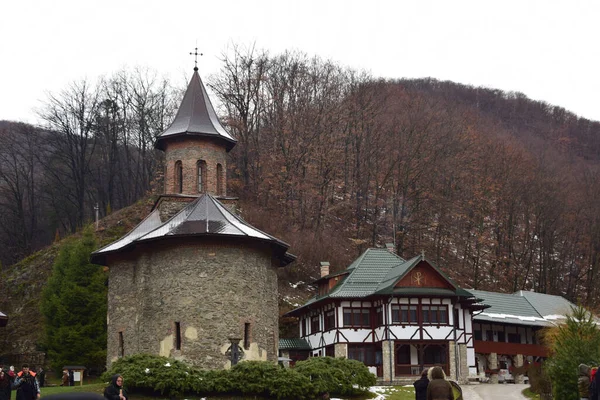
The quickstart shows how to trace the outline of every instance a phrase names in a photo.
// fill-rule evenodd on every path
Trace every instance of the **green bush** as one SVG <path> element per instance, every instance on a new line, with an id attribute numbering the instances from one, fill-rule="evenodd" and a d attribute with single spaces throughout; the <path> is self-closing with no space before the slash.
<path id="1" fill-rule="evenodd" d="M 296 364 L 295 370 L 299 373 L 309 378 L 317 393 L 328 393 L 331 395 L 357 395 L 366 392 L 368 388 L 376 383 L 376 378 L 363 363 L 355 360 L 350 360 L 343 358 L 321 357 L 314 357 L 305 361 L 301 361 Z"/>
<path id="2" fill-rule="evenodd" d="M 121 374 L 124 379 L 124 385 L 129 391 L 136 392 L 152 392 L 170 396 L 174 396 L 194 391 L 197 381 L 203 380 L 203 373 L 192 368 L 181 362 L 170 358 L 143 354 L 139 354 L 133 356 L 121 358 L 112 364 L 111 368 L 102 375 L 103 380 L 109 381 L 114 374 Z"/>
<path id="3" fill-rule="evenodd" d="M 208 395 L 221 395 L 228 394 L 277 398 L 278 399 L 303 400 L 313 399 L 324 393 L 335 395 L 351 396 L 364 393 L 367 387 L 375 384 L 376 379 L 363 364 L 357 361 L 327 357 L 312 358 L 306 361 L 298 362 L 297 367 L 293 369 L 282 368 L 271 362 L 247 361 L 241 362 L 229 370 L 202 371 L 170 358 L 141 354 L 122 358 L 112 364 L 110 369 L 102 375 L 102 380 L 109 381 L 114 374 L 121 374 L 124 379 L 124 385 L 131 392 L 166 395 L 171 397 L 185 394 Z"/>

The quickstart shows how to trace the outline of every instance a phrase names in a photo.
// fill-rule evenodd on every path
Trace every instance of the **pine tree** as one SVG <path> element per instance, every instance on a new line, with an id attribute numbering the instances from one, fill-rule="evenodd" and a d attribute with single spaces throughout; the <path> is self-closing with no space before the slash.
<path id="1" fill-rule="evenodd" d="M 59 371 L 65 365 L 83 365 L 89 368 L 104 368 L 106 357 L 106 324 L 107 302 L 106 274 L 101 266 L 89 262 L 90 254 L 96 247 L 93 231 L 90 227 L 85 229 L 81 238 L 68 240 L 62 245 L 59 254 L 54 263 L 52 273 L 42 295 L 41 310 L 45 320 L 45 345 L 48 357 L 54 369 Z"/>
<path id="2" fill-rule="evenodd" d="M 546 362 L 546 370 L 552 382 L 554 398 L 565 400 L 579 400 L 578 383 L 578 368 L 579 364 L 597 365 L 600 360 L 600 332 L 590 312 L 581 307 L 573 308 L 571 315 L 567 315 L 567 323 L 545 332 L 545 339 L 551 350 L 551 355 Z"/>

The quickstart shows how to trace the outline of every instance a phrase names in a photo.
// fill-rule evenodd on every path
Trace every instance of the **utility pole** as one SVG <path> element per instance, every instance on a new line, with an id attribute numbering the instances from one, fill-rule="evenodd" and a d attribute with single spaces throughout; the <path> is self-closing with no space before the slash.
<path id="1" fill-rule="evenodd" d="M 97 202 L 94 207 L 95 213 L 95 227 L 96 231 L 98 230 L 99 226 L 99 206 Z"/>

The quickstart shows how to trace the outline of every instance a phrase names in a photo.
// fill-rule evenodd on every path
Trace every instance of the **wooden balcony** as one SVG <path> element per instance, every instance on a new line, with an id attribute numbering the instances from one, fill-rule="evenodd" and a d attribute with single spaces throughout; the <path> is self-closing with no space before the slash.
<path id="1" fill-rule="evenodd" d="M 488 341 L 474 340 L 474 349 L 476 353 L 485 354 L 494 353 L 508 355 L 514 355 L 521 354 L 525 356 L 548 357 L 548 351 L 546 347 L 542 345 L 498 342 Z"/>

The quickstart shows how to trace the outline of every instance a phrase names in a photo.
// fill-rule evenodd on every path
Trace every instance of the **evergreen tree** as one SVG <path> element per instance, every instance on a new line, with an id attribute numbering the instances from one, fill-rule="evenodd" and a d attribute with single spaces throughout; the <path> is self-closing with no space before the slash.
<path id="1" fill-rule="evenodd" d="M 106 359 L 106 327 L 107 297 L 106 276 L 102 266 L 89 263 L 90 254 L 96 247 L 94 234 L 91 228 L 86 228 L 81 238 L 68 240 L 63 244 L 53 266 L 53 271 L 43 292 L 41 306 L 41 310 L 45 320 L 45 347 L 53 368 L 58 371 L 65 365 L 83 365 L 88 367 L 102 369 Z"/>
<path id="2" fill-rule="evenodd" d="M 551 354 L 546 363 L 546 370 L 552 382 L 554 398 L 565 400 L 579 400 L 578 383 L 578 364 L 597 365 L 600 359 L 600 332 L 591 313 L 581 307 L 572 308 L 572 313 L 568 316 L 565 324 L 545 332 L 545 339 L 550 348 Z"/>

